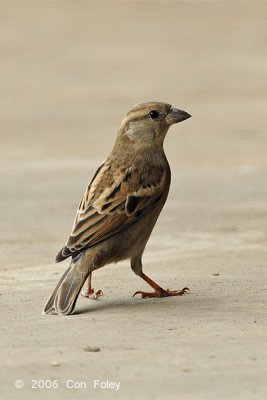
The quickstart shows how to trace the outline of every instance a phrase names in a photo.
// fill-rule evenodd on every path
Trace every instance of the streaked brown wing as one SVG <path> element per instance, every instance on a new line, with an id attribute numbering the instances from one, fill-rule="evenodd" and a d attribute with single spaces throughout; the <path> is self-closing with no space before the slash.
<path id="1" fill-rule="evenodd" d="M 110 167 L 102 164 L 93 180 L 86 191 L 77 213 L 71 235 L 61 253 L 64 259 L 72 254 L 80 252 L 82 249 L 90 247 L 112 236 L 126 228 L 135 221 L 161 197 L 166 181 L 166 177 L 162 168 L 158 167 L 153 167 L 141 172 L 136 168 L 122 170 L 112 179 L 113 175 Z M 106 184 L 113 181 L 111 185 Z"/>

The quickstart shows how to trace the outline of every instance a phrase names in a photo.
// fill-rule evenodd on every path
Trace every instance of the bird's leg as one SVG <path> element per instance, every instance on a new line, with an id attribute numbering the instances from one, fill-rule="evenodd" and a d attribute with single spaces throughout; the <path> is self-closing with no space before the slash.
<path id="1" fill-rule="evenodd" d="M 143 298 L 163 297 L 176 296 L 180 296 L 184 294 L 190 289 L 186 287 L 180 290 L 176 290 L 172 291 L 168 289 L 166 289 L 166 290 L 162 288 L 155 282 L 142 272 L 142 268 L 141 257 L 138 257 L 131 260 L 131 266 L 134 272 L 148 283 L 154 290 L 154 292 L 148 292 L 138 291 L 134 293 L 133 297 L 138 294 L 140 294 L 142 299 Z"/>
<path id="2" fill-rule="evenodd" d="M 176 296 L 180 296 L 184 294 L 190 289 L 186 287 L 180 290 L 174 290 L 174 291 L 167 289 L 166 290 L 162 288 L 156 283 L 146 275 L 142 272 L 139 276 L 146 281 L 154 290 L 154 292 L 148 292 L 138 291 L 134 293 L 133 297 L 138 294 L 140 294 L 142 299 L 143 298 L 162 297 Z"/>
<path id="3" fill-rule="evenodd" d="M 104 295 L 103 294 L 102 290 L 98 290 L 97 292 L 94 292 L 94 288 L 92 288 L 92 272 L 91 272 L 88 277 L 88 285 L 87 289 L 82 292 L 82 296 L 95 300 L 99 297 Z"/>

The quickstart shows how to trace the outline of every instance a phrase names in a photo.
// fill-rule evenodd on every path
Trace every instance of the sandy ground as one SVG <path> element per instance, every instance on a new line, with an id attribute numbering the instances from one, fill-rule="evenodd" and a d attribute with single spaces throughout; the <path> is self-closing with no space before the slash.
<path id="1" fill-rule="evenodd" d="M 267 139 L 266 135 L 267 71 L 267 2 L 261 2 L 63 2 L 25 2 L 0 2 L 1 94 L 0 136 L 1 217 L 1 365 L 0 398 L 5 399 L 121 399 L 242 400 L 267 398 L 266 260 L 267 252 Z M 146 289 L 146 285 L 131 272 L 128 262 L 108 266 L 94 274 L 94 287 L 103 289 L 104 297 L 94 302 L 80 297 L 75 315 L 67 317 L 43 316 L 40 310 L 68 263 L 53 264 L 54 256 L 67 239 L 78 203 L 93 172 L 111 149 L 119 121 L 132 105 L 149 100 L 163 100 L 185 109 L 193 115 L 192 119 L 172 128 L 166 140 L 166 151 L 172 167 L 172 186 L 170 196 L 147 247 L 144 258 L 145 271 L 163 286 L 176 289 L 189 285 L 191 293 L 181 298 L 143 300 L 131 297 L 136 290 Z M 120 383 L 119 390 L 94 388 L 94 380 Z M 42 389 L 43 381 L 55 381 L 58 388 Z M 99 346 L 99 352 L 84 351 L 85 346 Z M 16 380 L 24 380 L 24 388 L 15 387 Z M 78 388 L 67 388 L 75 381 Z"/>

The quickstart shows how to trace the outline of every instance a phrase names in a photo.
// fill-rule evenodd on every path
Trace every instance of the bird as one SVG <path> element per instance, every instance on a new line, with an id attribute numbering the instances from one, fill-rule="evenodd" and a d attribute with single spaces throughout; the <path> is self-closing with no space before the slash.
<path id="1" fill-rule="evenodd" d="M 182 295 L 188 291 L 187 287 L 180 290 L 165 290 L 143 272 L 142 256 L 149 238 L 168 196 L 171 180 L 171 170 L 163 148 L 164 139 L 171 125 L 178 123 L 191 117 L 188 113 L 167 103 L 154 101 L 136 105 L 128 112 L 122 121 L 112 151 L 96 171 L 86 190 L 78 208 L 71 233 L 66 243 L 56 256 L 56 263 L 71 257 L 70 265 L 61 278 L 48 300 L 43 310 L 43 314 L 67 315 L 74 312 L 77 299 L 87 278 L 88 288 L 84 295 L 96 298 L 103 294 L 101 289 L 94 293 L 91 282 L 92 272 L 106 265 L 128 259 L 134 273 L 148 283 L 152 288 L 152 292 L 136 291 L 133 296 L 139 295 L 143 298 L 178 296 Z"/>

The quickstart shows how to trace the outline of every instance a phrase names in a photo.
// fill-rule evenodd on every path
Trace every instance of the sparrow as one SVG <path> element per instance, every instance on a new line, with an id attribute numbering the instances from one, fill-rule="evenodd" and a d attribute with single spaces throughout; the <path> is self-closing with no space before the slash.
<path id="1" fill-rule="evenodd" d="M 79 293 L 88 277 L 88 288 L 85 295 L 89 297 L 94 295 L 95 299 L 103 294 L 100 289 L 95 294 L 91 284 L 92 272 L 108 264 L 128 259 L 135 274 L 145 280 L 155 291 L 151 292 L 137 291 L 134 296 L 138 294 L 143 298 L 178 296 L 183 295 L 189 288 L 178 290 L 165 290 L 143 273 L 142 258 L 145 247 L 161 211 L 167 199 L 171 180 L 171 171 L 163 147 L 164 140 L 170 126 L 192 117 L 188 113 L 163 102 L 150 102 L 137 105 L 130 110 L 122 121 L 113 149 L 110 154 L 98 168 L 89 184 L 79 205 L 70 236 L 65 245 L 56 256 L 56 262 L 60 262 L 71 256 L 70 265 L 61 278 L 42 311 L 46 314 L 54 314 L 67 315 L 73 313 Z"/>

